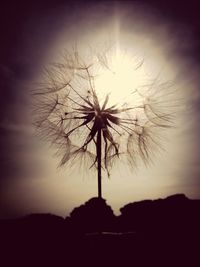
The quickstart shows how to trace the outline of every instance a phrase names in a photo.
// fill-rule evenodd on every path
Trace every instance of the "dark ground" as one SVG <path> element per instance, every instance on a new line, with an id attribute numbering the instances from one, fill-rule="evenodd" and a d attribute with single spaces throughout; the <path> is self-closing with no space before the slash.
<path id="1" fill-rule="evenodd" d="M 114 216 L 110 207 L 106 204 L 105 200 L 91 199 L 83 205 L 73 210 L 69 217 L 65 219 L 58 216 L 47 214 L 35 214 L 14 220 L 2 220 L 0 223 L 0 231 L 1 237 L 0 241 L 1 251 L 0 266 L 101 266 L 195 266 L 200 266 L 200 257 L 199 253 L 200 237 L 199 222 L 200 200 L 190 200 L 183 195 L 176 195 L 160 200 L 149 200 L 138 202 L 128 204 L 121 209 L 121 216 Z"/>

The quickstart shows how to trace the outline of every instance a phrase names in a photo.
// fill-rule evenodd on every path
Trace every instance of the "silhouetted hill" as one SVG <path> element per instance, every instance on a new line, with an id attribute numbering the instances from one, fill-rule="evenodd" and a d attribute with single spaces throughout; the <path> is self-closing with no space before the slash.
<path id="1" fill-rule="evenodd" d="M 100 199 L 96 197 L 91 199 L 84 204 L 79 207 L 76 208 L 71 212 L 70 217 L 73 224 L 76 228 L 81 230 L 84 232 L 90 232 L 109 231 L 113 231 L 113 229 L 115 221 L 115 217 L 112 210 L 110 206 L 106 204 L 106 200 L 104 199 Z"/>
<path id="2" fill-rule="evenodd" d="M 150 200 L 146 200 L 138 202 L 131 203 L 126 205 L 120 209 L 122 215 L 119 217 L 120 225 L 124 231 L 128 231 L 132 230 L 139 231 L 145 231 L 149 232 L 154 231 L 158 232 L 159 231 L 165 232 L 172 231 L 186 231 L 184 232 L 193 231 L 199 231 L 200 221 L 200 200 L 191 200 L 187 198 L 184 194 L 176 194 L 168 197 L 164 199 Z"/>
<path id="3" fill-rule="evenodd" d="M 182 194 L 177 194 L 164 199 L 150 200 L 146 200 L 130 203 L 121 208 L 121 216 L 115 216 L 111 208 L 104 199 L 93 198 L 89 200 L 83 205 L 74 209 L 71 213 L 69 217 L 65 218 L 50 214 L 33 214 L 17 219 L 0 221 L 0 266 L 73 266 L 167 266 L 200 266 L 198 243 L 200 239 L 200 200 L 191 200 Z"/>

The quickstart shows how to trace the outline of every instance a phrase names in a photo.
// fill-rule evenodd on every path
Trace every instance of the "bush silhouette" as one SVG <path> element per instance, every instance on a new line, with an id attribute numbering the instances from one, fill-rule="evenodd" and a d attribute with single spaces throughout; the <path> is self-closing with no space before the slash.
<path id="1" fill-rule="evenodd" d="M 168 197 L 164 199 L 150 200 L 145 200 L 128 204 L 120 209 L 121 215 L 119 219 L 121 227 L 125 230 L 129 230 L 155 232 L 169 232 L 173 231 L 177 233 L 177 232 L 190 231 L 195 231 L 199 229 L 198 223 L 199 221 L 200 201 L 188 199 L 184 194 L 177 194 Z"/>
<path id="2" fill-rule="evenodd" d="M 90 232 L 107 231 L 111 230 L 113 226 L 115 220 L 115 216 L 110 206 L 106 204 L 106 200 L 102 198 L 95 197 L 88 200 L 85 204 L 78 207 L 73 210 L 70 215 L 72 222 L 72 224 L 74 224 L 80 229 L 85 232 Z"/>

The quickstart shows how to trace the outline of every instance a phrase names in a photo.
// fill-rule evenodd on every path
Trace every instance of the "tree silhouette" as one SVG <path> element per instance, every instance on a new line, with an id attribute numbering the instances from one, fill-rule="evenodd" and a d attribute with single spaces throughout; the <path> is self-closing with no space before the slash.
<path id="1" fill-rule="evenodd" d="M 98 175 L 98 197 L 102 199 L 102 188 L 101 184 L 102 176 L 102 169 L 106 171 L 109 177 L 110 170 L 116 159 L 122 158 L 126 157 L 130 166 L 135 166 L 139 158 L 143 160 L 145 164 L 150 161 L 155 148 L 161 148 L 160 143 L 160 129 L 164 128 L 171 127 L 173 119 L 172 112 L 169 112 L 170 102 L 172 84 L 168 82 L 160 83 L 159 77 L 150 80 L 143 86 L 131 90 L 130 95 L 134 100 L 130 105 L 126 100 L 122 104 L 116 103 L 111 105 L 112 91 L 116 88 L 109 88 L 109 82 L 107 86 L 111 92 L 103 96 L 97 89 L 97 81 L 101 75 L 101 70 L 116 74 L 111 68 L 109 62 L 109 53 L 90 53 L 83 58 L 75 47 L 72 52 L 66 51 L 63 53 L 61 63 L 53 63 L 45 70 L 43 82 L 33 91 L 36 98 L 34 112 L 35 124 L 37 131 L 41 137 L 51 142 L 57 149 L 57 154 L 61 159 L 59 166 L 63 166 L 67 164 L 71 166 L 78 161 L 85 167 L 91 168 L 96 167 Z M 142 67 L 142 60 L 133 66 L 133 70 L 136 71 Z M 121 96 L 126 85 L 126 80 L 124 80 L 121 90 Z"/>

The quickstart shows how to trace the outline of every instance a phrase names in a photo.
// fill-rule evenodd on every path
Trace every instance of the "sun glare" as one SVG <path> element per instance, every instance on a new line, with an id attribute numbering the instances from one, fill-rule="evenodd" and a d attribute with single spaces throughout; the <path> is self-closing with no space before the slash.
<path id="1" fill-rule="evenodd" d="M 109 94 L 109 105 L 121 104 L 129 102 L 135 89 L 139 87 L 144 81 L 146 77 L 142 59 L 137 59 L 139 58 L 129 56 L 127 53 L 119 51 L 111 54 L 107 58 L 108 65 L 102 64 L 101 68 L 95 80 L 95 88 L 98 95 L 101 103 L 104 101 L 106 95 Z"/>

